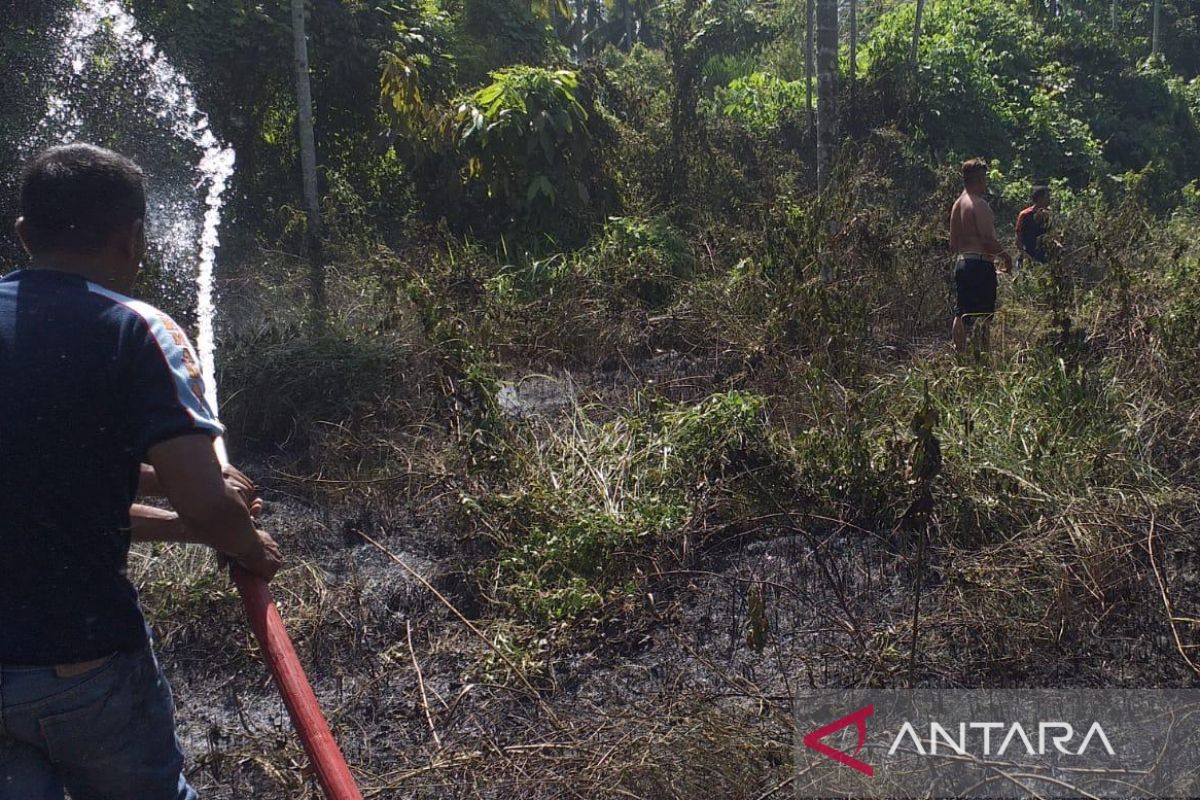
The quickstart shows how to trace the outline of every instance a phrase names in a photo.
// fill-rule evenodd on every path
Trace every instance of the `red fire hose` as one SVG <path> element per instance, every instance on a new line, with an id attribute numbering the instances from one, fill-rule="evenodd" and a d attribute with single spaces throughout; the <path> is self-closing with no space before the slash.
<path id="1" fill-rule="evenodd" d="M 280 615 L 265 581 L 235 564 L 232 569 L 233 578 L 240 592 L 246 613 L 297 732 L 327 799 L 332 800 L 362 800 L 362 796 L 334 739 L 285 629 Z"/>
<path id="2" fill-rule="evenodd" d="M 362 796 L 322 713 L 317 700 L 289 637 L 266 582 L 234 563 L 231 570 L 233 579 L 239 590 L 250 625 L 258 640 L 266 661 L 327 800 L 362 800 Z M 214 442 L 215 452 L 222 466 L 230 464 L 224 439 L 218 437 Z"/>

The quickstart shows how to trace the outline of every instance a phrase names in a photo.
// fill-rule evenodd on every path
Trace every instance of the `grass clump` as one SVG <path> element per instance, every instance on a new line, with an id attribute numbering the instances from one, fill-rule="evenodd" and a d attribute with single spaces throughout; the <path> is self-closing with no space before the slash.
<path id="1" fill-rule="evenodd" d="M 510 489 L 481 501 L 481 517 L 499 547 L 493 590 L 496 599 L 535 621 L 570 620 L 594 611 L 607 601 L 635 590 L 642 578 L 754 525 L 754 521 L 769 513 L 793 484 L 793 468 L 788 450 L 766 424 L 763 397 L 733 392 L 715 395 L 693 406 L 659 401 L 602 423 L 591 420 L 581 409 L 566 426 L 553 430 L 529 431 L 520 445 Z"/>
<path id="2" fill-rule="evenodd" d="M 1046 512 L 1047 505 L 1086 497 L 1096 501 L 1132 490 L 1154 492 L 1164 481 L 1145 460 L 1139 436 L 1147 420 L 1140 418 L 1137 400 L 1104 364 L 1074 364 L 1047 347 L 1020 353 L 1004 369 L 946 369 L 931 377 L 932 399 L 943 420 L 943 448 L 946 455 L 947 500 L 958 507 L 954 527 L 963 539 L 995 538 Z M 915 393 L 918 376 L 910 376 L 906 392 Z"/>
<path id="3" fill-rule="evenodd" d="M 226 409 L 227 420 L 245 436 L 268 441 L 282 442 L 313 437 L 314 426 L 360 419 L 382 408 L 395 408 L 396 392 L 402 387 L 411 351 L 408 343 L 383 337 L 363 336 L 342 329 L 307 335 L 291 326 L 268 327 L 239 339 L 228 349 L 220 382 L 239 388 L 227 398 Z"/>
<path id="4" fill-rule="evenodd" d="M 403 491 L 410 480 L 425 467 L 436 445 L 437 382 L 427 379 L 431 369 L 409 332 L 362 330 L 335 320 L 316 330 L 301 322 L 270 324 L 238 334 L 224 349 L 218 385 L 237 388 L 226 395 L 221 412 L 237 448 L 255 451 L 268 459 L 275 477 L 290 486 L 331 501 Z"/>
<path id="5" fill-rule="evenodd" d="M 431 286 L 435 280 L 462 298 L 456 311 L 466 333 L 498 359 L 573 364 L 601 362 L 615 355 L 647 351 L 644 333 L 646 316 L 670 308 L 695 274 L 695 257 L 685 235 L 661 218 L 612 217 L 587 246 L 572 252 L 535 253 L 503 251 L 492 256 L 477 248 L 463 248 L 460 257 L 435 265 L 436 278 L 423 278 Z M 471 265 L 476 292 L 466 297 L 459 286 L 447 283 L 463 268 L 453 266 L 458 261 Z"/>
<path id="6" fill-rule="evenodd" d="M 691 277 L 694 269 L 694 261 L 685 238 L 662 218 L 644 219 L 625 217 L 614 217 L 609 219 L 597 243 L 580 263 L 579 271 L 599 286 L 606 286 L 615 291 L 616 297 L 636 307 L 660 309 L 668 305 L 675 296 L 677 284 Z"/>

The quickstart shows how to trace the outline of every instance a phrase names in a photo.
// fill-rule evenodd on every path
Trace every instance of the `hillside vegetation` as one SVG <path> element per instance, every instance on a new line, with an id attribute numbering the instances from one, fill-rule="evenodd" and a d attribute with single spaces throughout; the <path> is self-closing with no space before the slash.
<path id="1" fill-rule="evenodd" d="M 888 2 L 858 8 L 854 63 L 843 17 L 831 170 L 818 191 L 816 120 L 805 68 L 805 4 L 749 0 L 585 1 L 469 0 L 312 1 L 310 29 L 328 289 L 323 315 L 310 309 L 286 2 L 131 2 L 127 5 L 195 84 L 215 129 L 238 150 L 239 168 L 222 250 L 220 380 L 233 447 L 268 488 L 269 515 L 294 563 L 276 582 L 287 618 L 350 760 L 377 797 L 765 797 L 790 793 L 791 697 L 797 686 L 1197 686 L 1200 548 L 1200 45 L 1197 3 L 1165 0 L 1157 54 L 1152 54 L 1152 4 L 1063 3 L 926 0 L 915 65 L 911 60 L 916 4 Z M 191 750 L 209 797 L 310 797 L 228 588 L 200 554 L 161 547 L 138 561 L 145 601 L 178 682 Z M 1003 240 L 1035 184 L 1055 193 L 1052 261 L 1003 278 L 990 351 L 955 356 L 949 340 L 953 297 L 946 225 L 963 158 L 986 156 Z M 16 134 L 38 114 L 40 28 L 68 10 L 61 4 L 31 4 L 29 29 L 0 29 L 0 49 L 20 70 L 27 89 L 0 87 L 4 171 L 17 161 Z"/>

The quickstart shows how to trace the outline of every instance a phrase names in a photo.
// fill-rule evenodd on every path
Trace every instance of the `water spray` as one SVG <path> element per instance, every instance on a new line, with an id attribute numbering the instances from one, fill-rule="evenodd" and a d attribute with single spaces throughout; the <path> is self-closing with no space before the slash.
<path id="1" fill-rule="evenodd" d="M 197 293 L 198 351 L 206 398 L 215 416 L 219 409 L 215 373 L 215 289 L 214 272 L 224 194 L 234 169 L 235 151 L 222 145 L 209 127 L 208 117 L 199 110 L 191 85 L 159 51 L 153 40 L 141 33 L 132 15 L 117 0 L 84 0 L 75 8 L 63 33 L 56 66 L 64 78 L 85 83 L 95 37 L 102 31 L 109 32 L 123 53 L 141 65 L 143 89 L 151 112 L 181 139 L 196 146 L 202 154 L 197 168 L 206 191 L 199 235 L 191 244 L 198 247 Z M 265 581 L 235 564 L 231 571 L 250 624 L 327 800 L 362 800 L 362 796 L 330 730 Z M 77 140 L 85 122 L 64 91 L 47 97 L 47 111 L 27 149 L 49 139 L 65 143 Z M 214 447 L 222 465 L 229 464 L 225 441 L 217 439 Z M 189 249 L 176 241 L 171 252 L 182 253 Z"/>

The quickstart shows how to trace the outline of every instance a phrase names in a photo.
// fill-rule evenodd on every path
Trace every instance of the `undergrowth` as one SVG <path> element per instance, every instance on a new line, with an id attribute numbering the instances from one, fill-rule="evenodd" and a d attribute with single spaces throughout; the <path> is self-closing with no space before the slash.
<path id="1" fill-rule="evenodd" d="M 708 547 L 753 528 L 756 519 L 774 512 L 789 484 L 790 456 L 771 432 L 763 416 L 763 398 L 741 393 L 718 394 L 693 407 L 648 400 L 639 411 L 604 423 L 590 420 L 586 409 L 576 409 L 569 424 L 530 429 L 516 439 L 512 488 L 473 502 L 479 523 L 500 546 L 494 589 L 496 600 L 535 620 L 563 620 L 588 614 L 619 593 L 636 589 L 639 578 L 673 563 L 683 563 Z"/>

